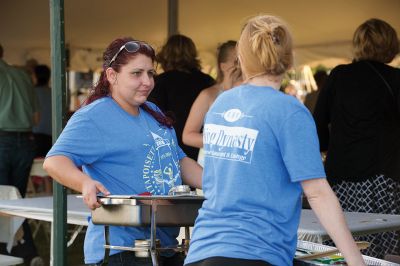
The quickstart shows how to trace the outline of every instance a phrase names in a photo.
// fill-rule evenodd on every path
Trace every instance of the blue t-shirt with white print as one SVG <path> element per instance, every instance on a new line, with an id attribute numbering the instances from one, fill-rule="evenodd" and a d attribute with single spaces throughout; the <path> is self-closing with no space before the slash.
<path id="1" fill-rule="evenodd" d="M 218 98 L 207 113 L 203 133 L 205 160 L 203 176 L 203 189 L 205 200 L 196 220 L 188 254 L 185 263 L 191 263 L 207 258 L 217 256 L 246 259 L 262 260 L 274 265 L 292 265 L 297 242 L 297 232 L 301 210 L 301 197 L 302 189 L 299 181 L 316 178 L 324 178 L 325 174 L 319 151 L 319 145 L 313 118 L 306 108 L 296 98 L 284 94 L 270 87 L 264 87 L 245 84 L 227 91 Z"/>
<path id="2" fill-rule="evenodd" d="M 85 106 L 73 115 L 47 156 L 64 155 L 70 158 L 76 166 L 82 166 L 84 172 L 94 179 L 102 183 L 113 195 L 130 195 L 148 192 L 154 195 L 167 195 L 171 187 L 182 184 L 179 162 L 185 155 L 178 145 L 174 130 L 162 126 L 148 113 L 141 108 L 139 116 L 133 116 L 126 112 L 111 97 L 105 97 Z M 94 225 L 90 220 L 84 243 L 85 263 L 96 263 L 102 260 L 104 256 L 104 227 L 100 225 Z M 135 239 L 150 239 L 150 232 L 149 228 L 110 226 L 110 244 L 118 246 L 132 246 Z M 179 228 L 157 228 L 157 236 L 161 241 L 162 246 L 173 245 L 177 243 L 176 238 L 179 232 Z M 159 110 L 153 103 L 145 102 L 154 110 Z M 111 255 L 121 251 L 111 250 Z"/>

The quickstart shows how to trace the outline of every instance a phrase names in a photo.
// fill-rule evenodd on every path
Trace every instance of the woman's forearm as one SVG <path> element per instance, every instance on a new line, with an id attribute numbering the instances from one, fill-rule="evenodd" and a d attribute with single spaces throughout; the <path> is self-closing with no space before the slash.
<path id="1" fill-rule="evenodd" d="M 340 205 L 336 196 L 325 179 L 312 179 L 314 180 L 303 181 L 302 184 L 304 191 L 309 203 L 319 220 L 347 261 L 348 265 L 365 265 L 360 253 L 348 228 Z"/>
<path id="2" fill-rule="evenodd" d="M 110 193 L 101 183 L 93 179 L 78 169 L 74 164 L 68 157 L 64 156 L 53 156 L 46 158 L 43 166 L 45 170 L 49 173 L 51 177 L 61 184 L 70 188 L 74 190 L 82 193 L 83 200 L 88 207 L 93 210 L 100 207 L 101 205 L 97 198 L 97 194 L 100 192 L 106 195 Z"/>
<path id="3" fill-rule="evenodd" d="M 180 162 L 182 178 L 183 182 L 189 186 L 201 189 L 202 187 L 202 168 L 197 162 L 192 159 L 188 157 L 184 157 Z"/>
<path id="4" fill-rule="evenodd" d="M 203 146 L 203 137 L 202 133 L 191 131 L 185 131 L 184 129 L 182 136 L 182 142 L 187 145 L 190 146 L 198 148 L 202 148 Z"/>
<path id="5" fill-rule="evenodd" d="M 91 178 L 85 174 L 77 168 L 74 164 L 68 157 L 64 156 L 52 156 L 47 158 L 46 158 L 44 162 L 43 167 L 50 176 L 55 180 L 61 184 L 74 190 L 82 193 L 82 184 L 85 180 L 89 180 Z"/>

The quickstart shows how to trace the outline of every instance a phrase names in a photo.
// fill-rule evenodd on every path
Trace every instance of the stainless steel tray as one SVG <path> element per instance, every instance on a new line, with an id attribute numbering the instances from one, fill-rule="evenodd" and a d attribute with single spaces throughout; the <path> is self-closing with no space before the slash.
<path id="1" fill-rule="evenodd" d="M 297 247 L 299 248 L 308 250 L 314 252 L 319 252 L 326 251 L 334 249 L 334 247 L 324 245 L 311 242 L 298 240 Z M 363 255 L 364 260 L 367 265 L 380 266 L 399 266 L 399 264 L 379 259 Z M 295 266 L 299 266 L 318 265 L 328 265 L 317 262 L 309 261 L 303 261 L 295 260 L 294 263 Z"/>
<path id="2" fill-rule="evenodd" d="M 94 224 L 129 226 L 150 226 L 152 210 L 155 214 L 156 222 L 157 226 L 165 226 L 169 227 L 178 226 L 193 226 L 198 213 L 198 209 L 202 206 L 205 197 L 199 196 L 189 196 L 185 195 L 173 196 L 166 195 L 162 196 L 115 195 L 110 195 L 99 198 L 103 205 L 92 212 L 92 220 Z"/>

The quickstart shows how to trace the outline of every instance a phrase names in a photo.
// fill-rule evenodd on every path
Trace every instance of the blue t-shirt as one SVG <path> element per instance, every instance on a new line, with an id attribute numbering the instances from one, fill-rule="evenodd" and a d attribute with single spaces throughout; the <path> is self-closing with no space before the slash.
<path id="1" fill-rule="evenodd" d="M 275 265 L 292 265 L 297 242 L 297 232 L 301 210 L 301 197 L 302 189 L 299 181 L 316 178 L 324 178 L 325 174 L 321 160 L 315 126 L 311 114 L 297 99 L 270 88 L 250 85 L 243 85 L 225 92 L 218 98 L 207 113 L 203 134 L 205 161 L 203 176 L 203 189 L 205 200 L 196 220 L 188 254 L 185 263 L 190 263 L 215 256 L 246 259 L 263 260 Z"/>
<path id="2" fill-rule="evenodd" d="M 133 116 L 126 112 L 110 97 L 104 97 L 81 109 L 73 115 L 47 156 L 64 155 L 68 157 L 78 166 L 82 166 L 84 172 L 94 179 L 102 183 L 112 194 L 131 195 L 146 192 L 156 195 L 167 195 L 171 187 L 182 184 L 179 161 L 186 156 L 177 144 L 175 130 L 160 126 L 154 118 L 141 108 L 139 116 Z M 96 263 L 102 260 L 104 256 L 104 226 L 94 225 L 90 220 L 84 244 L 85 263 Z M 110 244 L 118 246 L 132 246 L 135 239 L 150 239 L 150 228 L 134 227 L 110 226 Z M 176 237 L 179 232 L 179 228 L 157 228 L 157 236 L 160 240 L 162 246 L 177 244 Z M 146 102 L 153 110 L 159 110 L 153 103 Z M 121 251 L 111 250 L 111 255 Z"/>

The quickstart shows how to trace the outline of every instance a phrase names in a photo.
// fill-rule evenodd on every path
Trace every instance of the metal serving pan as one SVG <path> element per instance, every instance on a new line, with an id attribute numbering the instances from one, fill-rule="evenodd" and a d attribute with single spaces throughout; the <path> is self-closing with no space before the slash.
<path id="1" fill-rule="evenodd" d="M 326 251 L 334 249 L 334 247 L 315 243 L 311 242 L 298 240 L 297 247 L 303 249 L 308 250 L 313 252 L 317 252 Z M 364 260 L 367 265 L 380 266 L 398 266 L 399 264 L 379 259 L 363 255 Z M 329 265 L 329 264 L 316 261 L 303 261 L 295 259 L 293 265 L 296 266 L 322 265 Z M 336 265 L 338 264 L 337 262 Z"/>
<path id="2" fill-rule="evenodd" d="M 114 225 L 125 226 L 133 226 L 138 227 L 151 225 L 151 213 L 154 212 L 157 226 L 175 227 L 176 226 L 193 226 L 196 218 L 198 214 L 198 210 L 202 205 L 205 197 L 192 195 L 186 195 L 172 196 L 168 195 L 162 196 L 161 195 L 155 196 L 121 195 L 111 195 L 98 198 L 103 205 L 92 212 L 92 220 L 94 224 Z"/>

